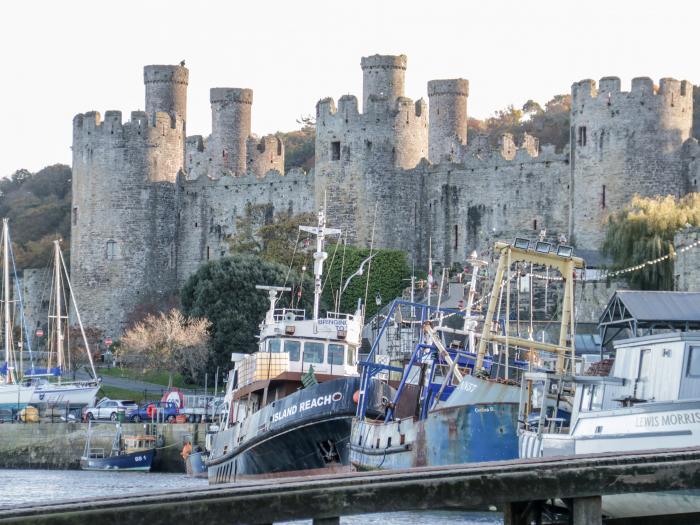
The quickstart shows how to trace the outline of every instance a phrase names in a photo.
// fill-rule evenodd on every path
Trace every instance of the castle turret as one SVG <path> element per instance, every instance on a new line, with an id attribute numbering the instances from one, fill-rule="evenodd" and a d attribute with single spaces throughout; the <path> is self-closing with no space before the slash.
<path id="1" fill-rule="evenodd" d="M 363 72 L 363 112 L 367 111 L 369 98 L 372 97 L 386 99 L 390 108 L 396 99 L 404 95 L 405 75 L 407 60 L 406 55 L 374 55 L 367 57 L 362 57 L 361 61 L 361 65 Z"/>
<path id="2" fill-rule="evenodd" d="M 687 180 L 681 159 L 683 143 L 690 137 L 693 117 L 692 85 L 688 82 L 665 78 L 661 80 L 657 89 L 651 79 L 645 77 L 633 79 L 630 92 L 621 91 L 619 77 L 604 77 L 597 86 L 594 80 L 584 80 L 572 85 L 571 132 L 571 210 L 570 233 L 577 248 L 598 249 L 604 237 L 606 220 L 610 212 L 619 210 L 629 203 L 634 194 L 648 196 L 672 194 L 681 195 L 687 192 Z"/>
<path id="3" fill-rule="evenodd" d="M 186 122 L 188 74 L 188 69 L 183 66 L 171 65 L 149 65 L 144 67 L 145 101 L 146 113 L 151 116 L 158 112 L 168 113 L 173 118 L 177 116 Z"/>
<path id="4" fill-rule="evenodd" d="M 236 88 L 211 88 L 210 97 L 212 116 L 212 132 L 210 146 L 210 153 L 215 164 L 240 176 L 246 174 L 246 143 L 251 133 L 251 112 L 254 92 L 250 89 Z"/>
<path id="5" fill-rule="evenodd" d="M 467 100 L 469 92 L 469 82 L 464 79 L 449 79 L 445 80 L 433 80 L 428 82 L 429 110 L 429 160 L 435 164 L 446 158 L 452 160 L 458 155 L 461 146 L 465 146 L 467 142 Z"/>

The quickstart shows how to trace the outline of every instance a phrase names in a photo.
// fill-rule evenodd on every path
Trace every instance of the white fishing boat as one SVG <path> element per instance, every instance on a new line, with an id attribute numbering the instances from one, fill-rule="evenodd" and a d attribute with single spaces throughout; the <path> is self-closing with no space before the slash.
<path id="1" fill-rule="evenodd" d="M 80 406 L 92 405 L 100 387 L 97 377 L 89 345 L 82 323 L 58 240 L 54 240 L 53 281 L 48 319 L 49 333 L 47 367 L 43 370 L 38 371 L 34 368 L 23 377 L 36 387 L 30 402 L 37 404 Z M 70 368 L 70 355 L 67 351 L 66 345 L 69 333 L 69 300 L 72 305 L 80 331 L 84 349 L 87 355 L 91 374 L 93 379 L 88 381 L 65 381 L 62 377 Z M 64 301 L 66 288 L 70 299 Z"/>
<path id="2" fill-rule="evenodd" d="M 615 341 L 616 356 L 610 376 L 572 376 L 544 373 L 528 373 L 522 385 L 519 412 L 519 453 L 522 458 L 691 447 L 700 445 L 700 332 L 673 332 Z M 700 507 L 700 491 L 664 492 L 603 497 L 603 514 L 613 518 L 624 518 L 697 512 Z M 573 411 L 570 420 L 561 408 L 561 400 L 574 391 Z"/>
<path id="3" fill-rule="evenodd" d="M 0 379 L 0 408 L 18 410 L 30 403 L 35 387 L 23 385 L 18 382 L 16 374 L 17 370 L 14 349 L 12 314 L 12 306 L 15 301 L 12 296 L 12 289 L 10 285 L 10 244 L 8 219 L 4 217 L 2 231 L 3 277 L 2 285 L 3 289 L 3 310 L 2 314 L 3 320 L 3 334 L 5 361 Z"/>

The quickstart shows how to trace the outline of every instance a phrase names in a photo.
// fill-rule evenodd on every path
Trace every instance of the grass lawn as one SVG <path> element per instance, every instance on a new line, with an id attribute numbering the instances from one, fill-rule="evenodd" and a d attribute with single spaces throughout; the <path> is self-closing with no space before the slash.
<path id="1" fill-rule="evenodd" d="M 151 371 L 143 372 L 139 370 L 127 368 L 113 367 L 115 368 L 102 368 L 98 369 L 98 375 L 124 378 L 153 383 L 167 387 L 170 373 L 162 371 Z M 182 374 L 173 374 L 173 386 L 180 388 L 197 388 L 198 385 L 186 384 Z"/>
<path id="2" fill-rule="evenodd" d="M 132 400 L 139 404 L 145 400 L 143 391 L 134 391 L 110 386 L 102 385 L 97 395 L 98 400 L 105 396 L 111 399 L 126 400 Z M 161 397 L 151 392 L 148 397 L 149 400 L 158 399 Z"/>

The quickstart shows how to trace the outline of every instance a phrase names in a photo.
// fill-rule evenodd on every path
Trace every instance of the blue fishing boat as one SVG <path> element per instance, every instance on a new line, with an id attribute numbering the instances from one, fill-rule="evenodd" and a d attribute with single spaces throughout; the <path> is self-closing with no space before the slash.
<path id="1" fill-rule="evenodd" d="M 88 434 L 83 455 L 80 461 L 81 470 L 146 471 L 150 471 L 156 451 L 157 437 L 150 433 L 130 435 L 123 434 L 123 429 L 120 423 L 99 423 L 112 425 L 116 428 L 110 452 L 102 447 L 93 447 L 92 441 L 95 422 L 91 421 L 88 424 Z"/>
<path id="2" fill-rule="evenodd" d="M 520 396 L 519 385 L 525 372 L 537 370 L 561 370 L 572 365 L 571 313 L 573 309 L 573 271 L 583 266 L 583 260 L 571 256 L 571 250 L 550 253 L 538 244 L 531 249 L 528 241 L 527 246 L 496 243 L 500 258 L 491 293 L 482 298 L 490 298 L 486 315 L 480 315 L 475 307 L 474 286 L 478 269 L 485 266 L 484 261 L 472 260 L 474 270 L 465 308 L 454 309 L 395 300 L 386 313 L 367 359 L 359 363 L 362 370 L 360 392 L 357 414 L 353 421 L 350 443 L 350 462 L 359 470 L 404 468 L 514 459 L 518 457 L 517 419 Z M 531 270 L 536 265 L 559 270 L 563 286 L 563 311 L 558 344 L 523 338 L 510 329 L 510 281 L 522 275 L 511 271 L 510 266 L 515 263 L 528 264 Z M 366 413 L 368 384 L 379 378 L 396 388 L 393 398 L 387 399 L 385 412 L 382 418 L 371 417 Z M 502 297 L 507 307 L 501 314 Z M 483 323 L 477 335 L 477 322 Z"/>

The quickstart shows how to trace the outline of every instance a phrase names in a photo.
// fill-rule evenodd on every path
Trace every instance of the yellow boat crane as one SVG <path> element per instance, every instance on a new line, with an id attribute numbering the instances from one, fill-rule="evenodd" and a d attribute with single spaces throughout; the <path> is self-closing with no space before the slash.
<path id="1" fill-rule="evenodd" d="M 552 244 L 544 242 L 531 242 L 527 239 L 517 238 L 513 245 L 503 242 L 495 242 L 495 250 L 500 256 L 479 344 L 474 373 L 478 374 L 483 371 L 484 357 L 489 343 L 497 343 L 530 349 L 550 352 L 557 355 L 556 374 L 565 374 L 565 358 L 570 355 L 570 373 L 573 373 L 575 352 L 573 332 L 574 322 L 574 274 L 576 269 L 583 269 L 585 264 L 583 259 L 573 256 L 571 247 L 560 245 L 555 252 L 551 252 Z M 510 287 L 510 275 L 512 264 L 528 263 L 558 270 L 564 283 L 564 294 L 562 308 L 562 317 L 558 344 L 540 342 L 520 337 L 510 336 L 510 316 L 508 311 L 505 320 L 505 335 L 498 334 L 498 322 L 494 317 L 499 300 L 500 290 L 503 285 L 504 274 L 508 271 L 507 287 Z"/>

